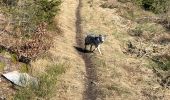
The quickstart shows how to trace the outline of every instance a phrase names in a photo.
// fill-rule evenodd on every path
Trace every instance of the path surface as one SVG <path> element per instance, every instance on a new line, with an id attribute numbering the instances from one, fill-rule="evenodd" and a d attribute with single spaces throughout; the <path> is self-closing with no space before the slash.
<path id="1" fill-rule="evenodd" d="M 54 40 L 54 47 L 50 49 L 50 52 L 55 62 L 63 63 L 67 63 L 68 67 L 65 73 L 61 76 L 59 80 L 59 84 L 56 92 L 56 96 L 51 100 L 56 100 L 56 98 L 58 98 L 57 100 L 95 100 L 97 96 L 96 93 L 96 86 L 95 82 L 97 81 L 96 72 L 91 60 L 90 59 L 90 54 L 86 53 L 88 54 L 79 51 L 78 48 L 82 50 L 83 50 L 84 45 L 83 28 L 81 25 L 81 11 L 82 5 L 81 0 L 64 0 L 64 1 L 61 6 L 61 13 L 56 18 L 58 24 L 62 31 L 62 36 L 56 36 Z"/>
<path id="2" fill-rule="evenodd" d="M 84 100 L 96 100 L 97 96 L 97 88 L 95 82 L 96 84 L 97 79 L 97 75 L 95 67 L 93 64 L 92 60 L 90 59 L 90 55 L 88 53 L 80 52 L 79 53 L 82 57 L 85 63 L 87 78 L 86 84 L 85 89 L 86 87 L 85 93 Z M 84 46 L 83 28 L 81 25 L 82 24 L 81 21 L 82 23 L 81 14 L 81 10 L 83 9 L 81 9 L 83 5 L 82 4 L 82 0 L 79 0 L 79 3 L 77 7 L 76 14 L 76 39 L 77 45 L 81 48 L 85 47 Z"/>

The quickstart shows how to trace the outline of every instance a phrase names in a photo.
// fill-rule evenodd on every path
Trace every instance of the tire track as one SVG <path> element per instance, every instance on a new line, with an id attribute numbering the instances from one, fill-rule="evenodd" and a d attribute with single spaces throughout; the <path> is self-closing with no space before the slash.
<path id="1" fill-rule="evenodd" d="M 85 63 L 86 71 L 87 79 L 85 85 L 86 91 L 85 89 L 84 96 L 84 100 L 96 100 L 97 98 L 97 84 L 95 84 L 97 81 L 97 74 L 96 69 L 91 59 L 89 54 L 82 52 L 78 52 L 83 59 Z M 76 41 L 79 48 L 80 46 L 81 50 L 82 51 L 84 50 L 81 48 L 84 48 L 84 44 L 83 29 L 81 25 L 82 23 L 81 14 L 82 4 L 82 0 L 79 0 L 79 1 L 76 11 L 76 24 L 75 22 L 76 26 Z"/>

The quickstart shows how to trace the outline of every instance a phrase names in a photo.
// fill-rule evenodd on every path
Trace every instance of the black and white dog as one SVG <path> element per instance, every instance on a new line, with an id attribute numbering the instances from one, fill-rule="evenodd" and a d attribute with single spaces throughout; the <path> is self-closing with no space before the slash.
<path id="1" fill-rule="evenodd" d="M 100 44 L 102 44 L 105 40 L 106 36 L 104 35 L 97 35 L 99 36 L 91 35 L 87 35 L 85 38 L 85 51 L 88 44 L 89 45 L 91 46 L 90 48 L 90 52 L 91 51 L 95 51 L 97 48 L 100 54 L 101 54 L 100 48 Z M 93 46 L 95 46 L 95 48 L 96 49 L 92 50 L 92 45 Z"/>

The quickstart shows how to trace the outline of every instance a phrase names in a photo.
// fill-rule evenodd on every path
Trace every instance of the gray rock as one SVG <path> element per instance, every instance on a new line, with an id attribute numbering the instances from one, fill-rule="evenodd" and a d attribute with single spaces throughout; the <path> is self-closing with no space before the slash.
<path id="1" fill-rule="evenodd" d="M 13 83 L 19 86 L 24 87 L 25 87 L 31 84 L 32 85 L 38 85 L 38 83 L 37 79 L 31 76 L 30 76 L 26 73 L 20 73 L 17 71 L 12 71 L 14 72 L 10 72 L 2 75 L 4 76 L 4 77 Z"/>

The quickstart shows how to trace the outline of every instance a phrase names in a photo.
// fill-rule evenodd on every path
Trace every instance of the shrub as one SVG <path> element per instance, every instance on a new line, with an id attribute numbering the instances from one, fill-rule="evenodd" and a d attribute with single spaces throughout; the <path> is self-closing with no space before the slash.
<path id="1" fill-rule="evenodd" d="M 168 11 L 169 9 L 168 10 L 170 2 L 169 0 L 131 0 L 142 7 L 146 10 L 150 10 L 154 12 L 155 13 L 164 13 Z"/>
<path id="2" fill-rule="evenodd" d="M 3 3 L 9 6 L 13 6 L 17 5 L 18 0 L 2 0 Z"/>
<path id="3" fill-rule="evenodd" d="M 2 38 L 6 37 L 8 41 L 10 38 L 13 41 L 9 43 L 2 43 L 7 49 L 7 47 L 12 48 L 9 50 L 15 53 L 16 53 L 17 57 L 20 62 L 23 62 L 28 64 L 31 60 L 35 60 L 38 55 L 41 54 L 49 49 L 52 44 L 52 42 L 51 44 L 52 38 L 50 34 L 49 35 L 47 30 L 49 24 L 51 25 L 55 16 L 58 12 L 60 10 L 59 7 L 60 3 L 61 5 L 61 0 L 15 0 L 17 4 L 14 6 L 6 5 L 6 3 L 1 1 L 0 2 L 0 6 L 4 9 L 2 9 L 3 14 L 6 18 L 8 24 L 4 27 L 9 27 L 2 30 L 4 30 L 4 34 L 7 33 Z M 18 42 L 15 41 L 20 41 Z M 0 50 L 1 52 L 1 47 Z"/>
<path id="4" fill-rule="evenodd" d="M 41 24 L 41 23 L 45 22 L 49 24 L 52 23 L 53 19 L 60 9 L 59 8 L 60 3 L 61 5 L 61 0 L 18 0 L 20 1 L 15 0 L 13 1 L 16 1 L 16 6 L 10 7 L 10 5 L 6 5 L 6 2 L 5 2 L 4 5 L 2 3 L 1 6 L 6 9 L 5 10 L 4 12 L 5 12 L 8 18 L 10 18 L 10 22 L 9 22 L 13 27 L 13 35 L 20 33 L 26 37 L 30 37 L 30 34 L 35 32 L 36 30 L 37 25 Z M 8 0 L 3 0 L 5 1 L 9 1 Z M 10 1 L 12 2 L 11 0 Z"/>
<path id="5" fill-rule="evenodd" d="M 59 5 L 61 4 L 61 0 L 38 0 L 35 2 L 37 6 L 37 17 L 43 21 L 41 22 L 46 22 L 51 23 L 52 21 L 52 20 L 58 12 L 59 10 Z"/>

